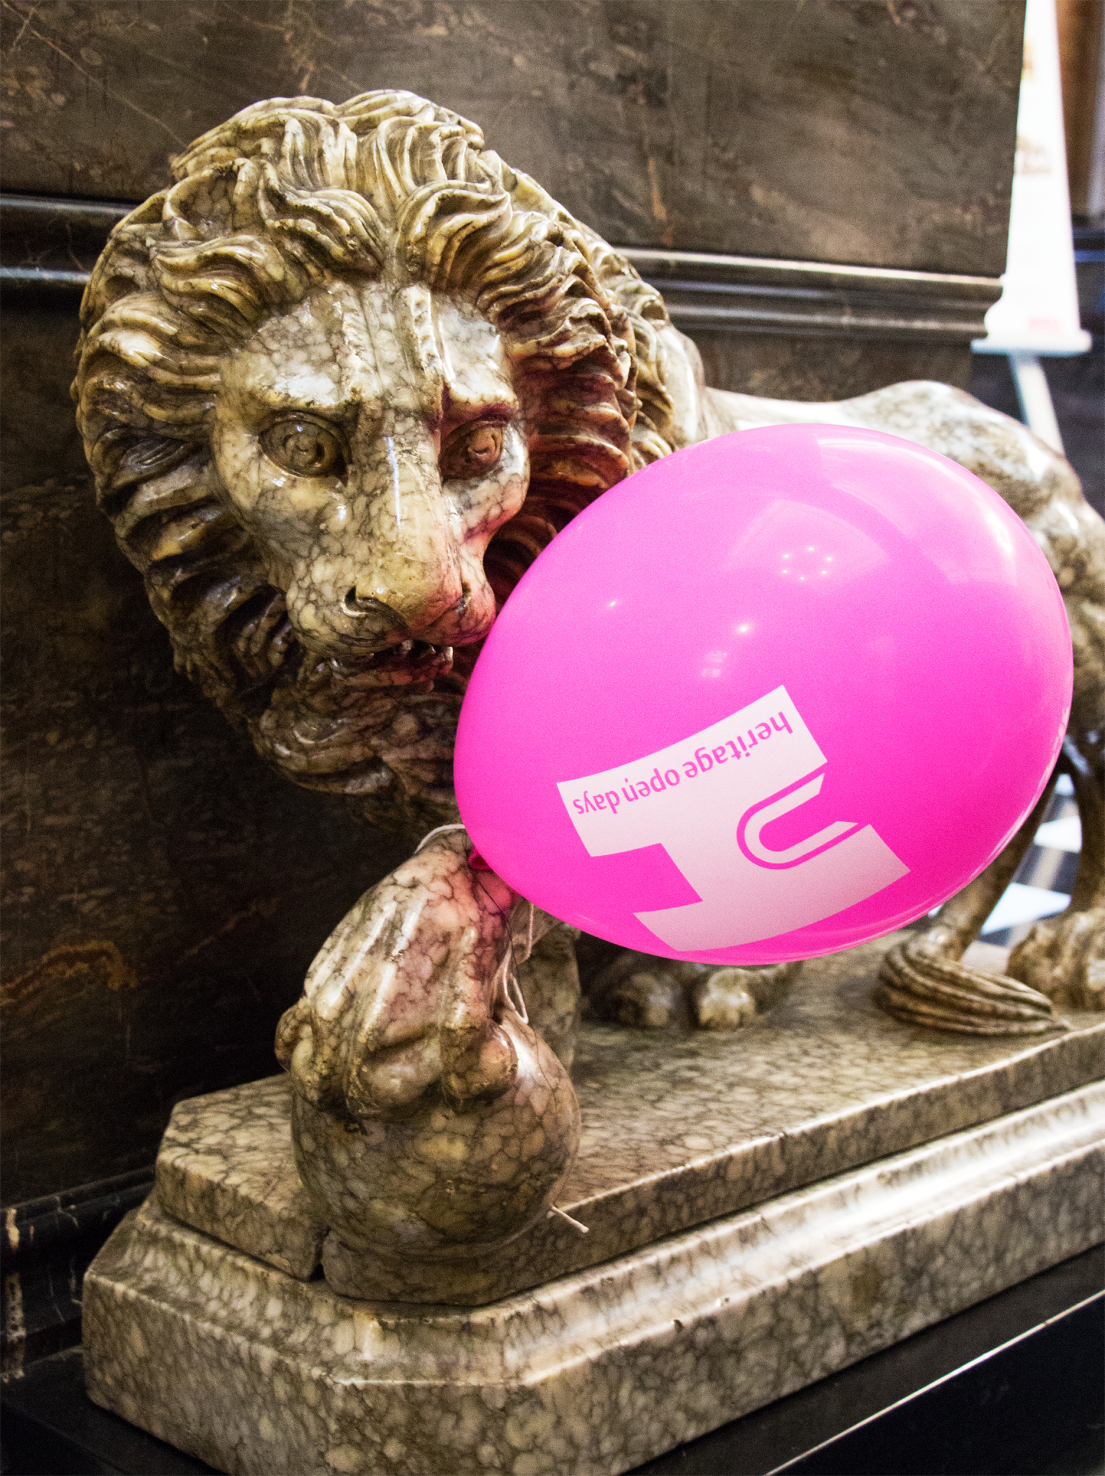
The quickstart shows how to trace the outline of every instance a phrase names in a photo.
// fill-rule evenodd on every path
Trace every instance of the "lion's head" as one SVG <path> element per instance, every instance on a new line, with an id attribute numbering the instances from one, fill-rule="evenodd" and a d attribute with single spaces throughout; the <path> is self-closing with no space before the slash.
<path id="1" fill-rule="evenodd" d="M 75 397 L 100 500 L 172 638 L 177 661 L 288 775 L 304 785 L 367 797 L 374 817 L 415 828 L 452 814 L 451 745 L 465 674 L 502 601 L 537 553 L 578 510 L 633 469 L 669 452 L 680 440 L 663 366 L 670 327 L 662 302 L 621 256 L 487 148 L 476 126 L 410 93 L 371 92 L 339 106 L 312 98 L 277 99 L 243 110 L 175 160 L 175 184 L 130 214 L 115 230 L 85 292 Z"/>

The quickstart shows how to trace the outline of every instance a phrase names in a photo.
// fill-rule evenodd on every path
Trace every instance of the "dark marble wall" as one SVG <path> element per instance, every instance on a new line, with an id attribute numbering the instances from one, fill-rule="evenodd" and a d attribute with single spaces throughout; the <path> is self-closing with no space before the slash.
<path id="1" fill-rule="evenodd" d="M 618 244 L 996 275 L 1003 265 L 1023 5 L 1012 0 L 792 0 L 455 0 L 5 0 L 4 189 L 36 195 L 138 200 L 163 184 L 168 154 L 257 97 L 306 91 L 338 100 L 376 86 L 410 86 L 482 122 L 491 143 Z M 4 955 L 6 1202 L 125 1172 L 149 1161 L 173 1101 L 272 1070 L 271 1033 L 320 941 L 360 891 L 399 859 L 398 843 L 360 828 L 338 801 L 300 791 L 270 773 L 172 669 L 167 640 L 93 505 L 68 398 L 77 294 L 22 292 L 7 299 L 3 332 L 5 725 Z M 964 378 L 967 342 L 698 332 L 715 384 L 808 398 L 854 393 L 902 377 Z M 96 238 L 69 226 L 49 243 L 15 240 L 19 260 L 85 267 Z"/>
<path id="2" fill-rule="evenodd" d="M 21 1199 L 131 1169 L 148 1161 L 175 1099 L 272 1072 L 272 1035 L 279 1012 L 294 1000 L 315 948 L 358 894 L 401 856 L 399 847 L 359 826 L 338 800 L 307 794 L 271 773 L 173 669 L 167 638 L 150 613 L 139 579 L 115 548 L 110 528 L 94 511 L 88 477 L 75 474 L 69 445 L 59 446 L 59 467 L 49 468 L 49 446 L 33 446 L 34 480 L 5 491 L 3 534 L 3 636 L 5 651 L 3 1101 L 6 1200 Z M 24 405 L 42 385 L 41 361 Z M 18 351 L 18 334 L 5 334 L 5 351 Z"/>
<path id="3" fill-rule="evenodd" d="M 807 400 L 850 398 L 893 383 L 911 379 L 927 379 L 965 387 L 970 373 L 970 352 L 967 344 L 936 344 L 907 340 L 850 340 L 840 336 L 788 334 L 776 336 L 706 332 L 690 330 L 701 353 L 707 382 L 715 387 L 768 397 Z"/>
<path id="4" fill-rule="evenodd" d="M 1015 0 L 484 0 L 191 0 L 6 0 L 6 67 L 10 121 L 3 177 L 7 189 L 139 200 L 163 184 L 166 156 L 257 97 L 310 93 L 339 101 L 374 87 L 410 87 L 481 122 L 491 144 L 609 238 L 624 243 L 999 275 L 1004 266 L 1007 198 L 1019 71 L 1023 6 Z"/>
<path id="5" fill-rule="evenodd" d="M 364 888 L 402 858 L 402 846 L 359 825 L 340 800 L 299 790 L 262 766 L 252 751 L 173 669 L 168 638 L 149 610 L 139 578 L 115 547 L 110 527 L 96 511 L 68 396 L 76 300 L 22 299 L 5 307 L 3 336 L 4 467 L 0 615 L 5 661 L 3 799 L 3 1072 L 4 1196 L 7 1203 L 127 1171 L 150 1161 L 174 1101 L 272 1072 L 275 1020 L 298 994 L 305 970 L 322 939 Z"/>

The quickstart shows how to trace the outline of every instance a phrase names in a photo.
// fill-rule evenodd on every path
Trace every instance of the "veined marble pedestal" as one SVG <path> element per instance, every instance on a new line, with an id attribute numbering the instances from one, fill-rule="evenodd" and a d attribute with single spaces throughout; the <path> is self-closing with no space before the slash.
<path id="1" fill-rule="evenodd" d="M 868 1000 L 882 943 L 807 965 L 791 998 L 763 1021 L 736 1035 L 657 1036 L 606 1026 L 585 1027 L 576 1076 L 584 1123 L 583 1147 L 560 1203 L 589 1233 L 555 1216 L 448 1287 L 452 1305 L 433 1301 L 434 1267 L 403 1278 L 418 1301 L 385 1300 L 395 1270 L 344 1250 L 313 1217 L 291 1170 L 286 1088 L 279 1078 L 181 1104 L 165 1138 L 155 1198 L 121 1224 L 88 1273 L 83 1299 L 90 1396 L 142 1427 L 228 1472 L 330 1476 L 333 1472 L 465 1476 L 475 1472 L 615 1474 L 882 1348 L 1091 1245 L 1102 1236 L 1101 1169 L 1105 1147 L 1104 1022 L 1099 1015 L 1068 1016 L 1073 1029 L 1059 1036 L 997 1040 L 948 1036 L 899 1024 L 878 1013 Z"/>

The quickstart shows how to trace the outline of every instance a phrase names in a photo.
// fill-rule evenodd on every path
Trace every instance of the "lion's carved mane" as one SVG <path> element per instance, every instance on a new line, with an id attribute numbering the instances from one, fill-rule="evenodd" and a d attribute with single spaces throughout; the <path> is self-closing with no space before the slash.
<path id="1" fill-rule="evenodd" d="M 499 604 L 554 533 L 607 487 L 682 443 L 663 371 L 663 334 L 672 332 L 662 300 L 625 260 L 533 183 L 486 148 L 477 126 L 411 93 L 377 91 L 338 105 L 312 98 L 276 99 L 248 108 L 199 140 L 174 163 L 174 184 L 131 213 L 115 230 L 85 293 L 74 395 L 99 498 L 128 557 L 143 573 L 153 609 L 170 634 L 177 664 L 252 738 L 259 751 L 300 784 L 363 797 L 373 818 L 410 830 L 452 816 L 451 753 L 457 711 L 473 647 L 431 694 L 365 691 L 334 662 L 306 660 L 288 622 L 283 592 L 267 581 L 264 560 L 221 493 L 210 441 L 222 361 L 271 314 L 286 311 L 322 282 L 344 278 L 414 282 L 466 298 L 498 329 L 526 407 L 532 469 L 525 505 L 491 540 L 484 567 Z"/>

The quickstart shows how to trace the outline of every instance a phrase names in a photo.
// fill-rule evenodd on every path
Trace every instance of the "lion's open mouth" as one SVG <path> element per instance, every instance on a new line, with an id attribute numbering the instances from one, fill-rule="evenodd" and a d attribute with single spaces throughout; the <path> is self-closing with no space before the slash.
<path id="1" fill-rule="evenodd" d="M 387 647 L 363 661 L 350 662 L 331 657 L 331 665 L 337 675 L 351 687 L 366 688 L 404 686 L 417 686 L 426 691 L 431 690 L 433 682 L 451 671 L 453 663 L 453 647 L 439 646 L 418 640 L 408 639 L 396 645 Z"/>

